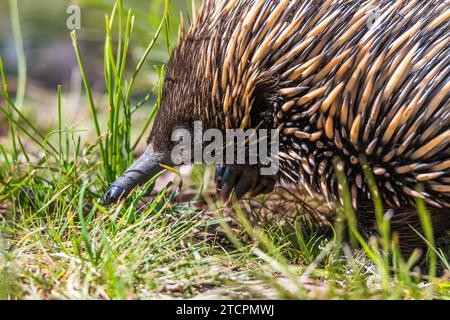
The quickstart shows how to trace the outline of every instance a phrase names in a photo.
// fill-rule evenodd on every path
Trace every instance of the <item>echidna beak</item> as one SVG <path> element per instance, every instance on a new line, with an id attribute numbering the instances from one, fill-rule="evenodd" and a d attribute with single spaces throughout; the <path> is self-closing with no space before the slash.
<path id="1" fill-rule="evenodd" d="M 104 205 L 108 205 L 112 203 L 120 201 L 123 197 L 125 195 L 126 191 L 125 189 L 119 186 L 116 186 L 112 185 L 108 190 L 104 196 L 102 203 Z"/>
<path id="2" fill-rule="evenodd" d="M 134 162 L 130 168 L 117 179 L 108 189 L 103 198 L 102 204 L 107 205 L 115 203 L 127 197 L 136 186 L 142 185 L 149 181 L 153 177 L 163 170 L 160 163 L 164 163 L 165 157 L 154 152 L 151 143 L 142 156 Z"/>

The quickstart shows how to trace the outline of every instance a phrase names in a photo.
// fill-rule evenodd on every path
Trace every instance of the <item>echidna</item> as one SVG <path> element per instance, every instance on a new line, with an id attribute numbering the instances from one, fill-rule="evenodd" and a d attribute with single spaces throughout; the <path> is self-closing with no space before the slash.
<path id="1" fill-rule="evenodd" d="M 251 190 L 253 196 L 273 191 L 275 179 L 293 183 L 313 194 L 321 194 L 331 201 L 340 200 L 339 189 L 332 163 L 333 157 L 339 156 L 346 175 L 360 224 L 369 228 L 374 227 L 373 208 L 370 194 L 360 160 L 365 158 L 372 169 L 384 205 L 393 209 L 392 227 L 405 243 L 416 245 L 419 238 L 409 225 L 420 231 L 420 223 L 415 206 L 417 197 L 427 202 L 436 234 L 446 230 L 450 223 L 450 0 L 323 0 L 235 0 L 223 1 L 205 0 L 186 33 L 181 27 L 179 42 L 167 65 L 161 106 L 148 142 L 148 149 L 140 159 L 112 185 L 105 197 L 105 203 L 115 202 L 162 169 L 160 164 L 171 165 L 170 155 L 173 145 L 171 135 L 174 129 L 183 128 L 193 131 L 193 121 L 202 121 L 205 128 L 216 128 L 224 131 L 231 128 L 273 128 L 278 130 L 281 142 L 279 156 L 281 169 L 276 177 L 259 176 L 258 171 L 247 166 L 228 166 L 218 169 L 217 182 L 225 198 L 234 190 L 238 199 Z"/>

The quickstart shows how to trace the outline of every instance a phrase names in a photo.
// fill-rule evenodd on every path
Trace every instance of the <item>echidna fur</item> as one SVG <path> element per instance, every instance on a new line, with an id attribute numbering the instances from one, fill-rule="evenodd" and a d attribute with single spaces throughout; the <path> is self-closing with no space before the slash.
<path id="1" fill-rule="evenodd" d="M 365 157 L 373 171 L 381 198 L 388 208 L 399 208 L 397 225 L 400 230 L 414 220 L 416 198 L 422 198 L 431 209 L 433 223 L 439 229 L 445 229 L 450 222 L 450 0 L 362 0 L 358 1 L 330 0 L 240 0 L 222 1 L 206 0 L 186 31 L 182 22 L 178 46 L 174 49 L 166 70 L 162 104 L 148 142 L 158 153 L 167 153 L 172 145 L 170 138 L 172 131 L 179 127 L 191 128 L 194 121 L 201 120 L 207 128 L 254 128 L 262 125 L 267 128 L 275 128 L 280 132 L 281 142 L 279 157 L 281 168 L 278 178 L 300 186 L 312 194 L 321 194 L 330 201 L 340 200 L 339 189 L 331 159 L 338 155 L 347 177 L 354 204 L 365 224 L 372 219 L 367 216 L 370 194 L 361 166 L 361 159 Z"/>

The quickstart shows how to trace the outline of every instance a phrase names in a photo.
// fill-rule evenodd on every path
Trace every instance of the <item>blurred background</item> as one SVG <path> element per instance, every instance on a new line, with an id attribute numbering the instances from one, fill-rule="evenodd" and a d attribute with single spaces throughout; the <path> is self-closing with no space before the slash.
<path id="1" fill-rule="evenodd" d="M 0 0 L 0 52 L 6 72 L 10 94 L 15 95 L 17 89 L 18 69 L 20 45 L 16 46 L 17 26 L 14 30 L 12 16 L 18 13 L 20 20 L 20 29 L 23 40 L 23 49 L 26 66 L 26 84 L 25 99 L 22 105 L 22 112 L 35 121 L 37 126 L 45 132 L 55 128 L 56 119 L 56 92 L 58 84 L 63 86 L 63 121 L 78 129 L 86 130 L 86 134 L 93 133 L 91 129 L 92 121 L 88 120 L 89 114 L 79 69 L 70 36 L 71 31 L 67 26 L 67 22 L 73 12 L 69 9 L 75 4 L 80 10 L 80 28 L 77 32 L 80 50 L 84 60 L 96 102 L 100 112 L 106 114 L 108 110 L 107 101 L 104 97 L 105 89 L 103 66 L 105 33 L 105 14 L 110 16 L 115 0 L 82 0 L 78 1 L 60 0 Z M 164 11 L 164 0 L 123 0 L 124 20 L 130 7 L 135 17 L 135 26 L 132 38 L 127 66 L 127 70 L 130 75 L 157 30 Z M 158 81 L 158 76 L 154 66 L 160 66 L 166 62 L 169 56 L 166 41 L 166 34 L 162 33 L 151 53 L 137 81 L 132 99 L 138 103 L 151 92 Z M 170 4 L 170 37 L 173 45 L 176 41 L 181 11 L 190 14 L 191 0 L 172 0 Z M 156 94 L 152 93 L 150 98 L 136 116 L 134 125 L 138 128 L 145 121 L 156 98 Z M 5 119 L 0 114 L 0 142 L 6 143 L 4 137 L 7 131 Z"/>

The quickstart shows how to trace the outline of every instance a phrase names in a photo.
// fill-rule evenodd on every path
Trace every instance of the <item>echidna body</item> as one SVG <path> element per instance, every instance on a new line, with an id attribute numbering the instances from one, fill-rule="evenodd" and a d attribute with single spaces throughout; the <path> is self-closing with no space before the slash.
<path id="1" fill-rule="evenodd" d="M 432 219 L 437 229 L 445 229 L 450 223 L 450 1 L 434 0 L 372 1 L 314 0 L 242 0 L 220 1 L 204 1 L 186 33 L 182 28 L 178 45 L 174 50 L 166 69 L 162 104 L 149 139 L 149 151 L 113 185 L 106 198 L 106 203 L 116 200 L 159 170 L 158 163 L 170 164 L 169 155 L 174 143 L 169 140 L 175 128 L 192 130 L 194 121 L 203 121 L 205 128 L 219 129 L 264 127 L 278 129 L 282 145 L 279 154 L 281 169 L 277 178 L 296 184 L 313 194 L 321 194 L 331 201 L 338 200 L 340 192 L 332 162 L 335 155 L 342 159 L 338 165 L 346 174 L 354 204 L 363 219 L 369 220 L 370 194 L 360 161 L 366 159 L 373 172 L 383 202 L 392 209 L 401 208 L 394 214 L 400 227 L 417 220 L 414 207 L 417 198 L 424 199 L 431 209 Z M 239 186 L 239 176 L 231 175 L 233 182 L 225 181 L 227 192 Z M 259 180 L 253 180 L 239 192 L 258 189 Z M 220 179 L 230 180 L 230 174 Z"/>

